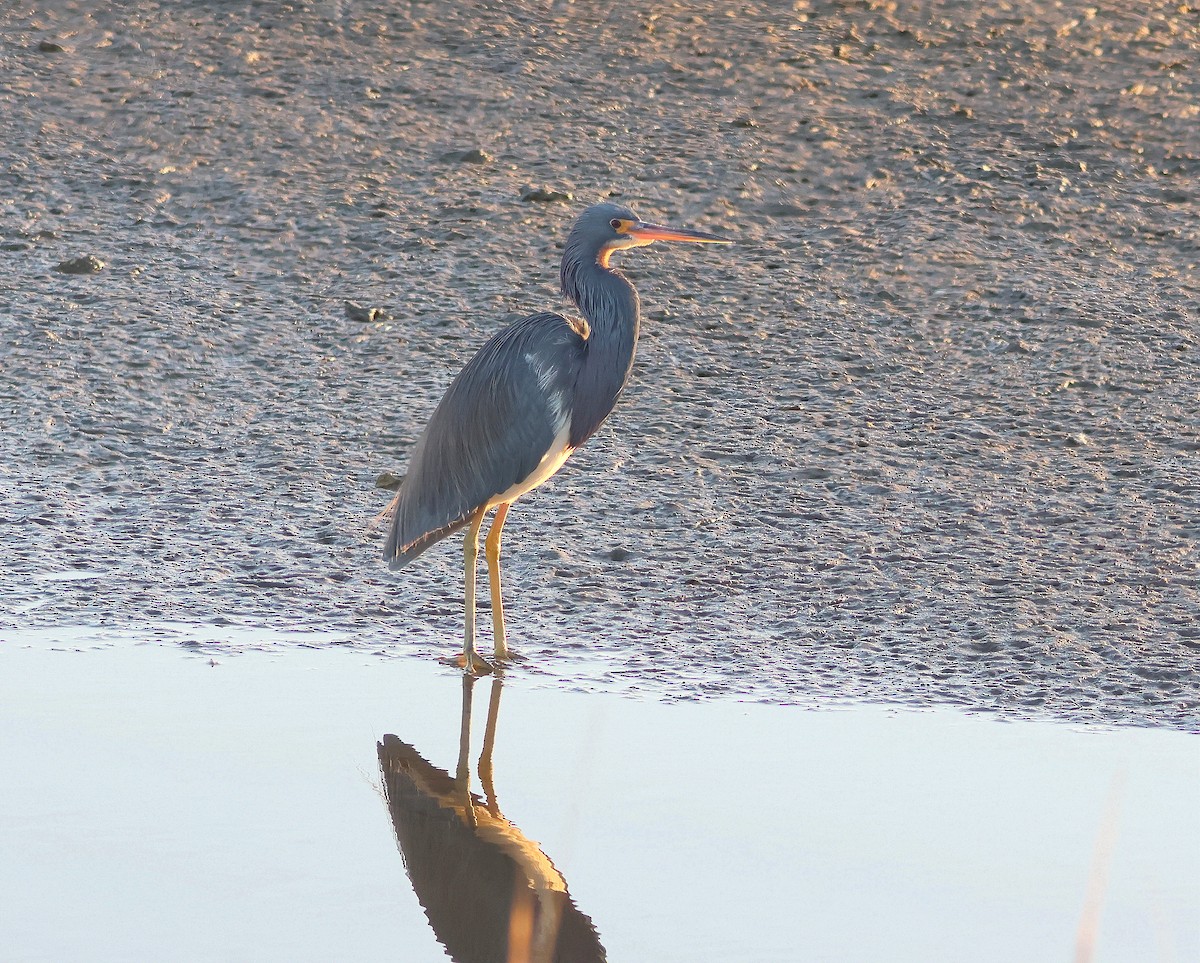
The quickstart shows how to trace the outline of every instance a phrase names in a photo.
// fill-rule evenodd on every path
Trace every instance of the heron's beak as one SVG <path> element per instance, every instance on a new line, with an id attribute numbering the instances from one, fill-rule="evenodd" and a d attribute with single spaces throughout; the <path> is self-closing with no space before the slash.
<path id="1" fill-rule="evenodd" d="M 733 242 L 728 239 L 713 234 L 684 229 L 671 228 L 639 221 L 626 229 L 625 233 L 645 243 L 656 241 L 667 241 L 728 244 Z"/>

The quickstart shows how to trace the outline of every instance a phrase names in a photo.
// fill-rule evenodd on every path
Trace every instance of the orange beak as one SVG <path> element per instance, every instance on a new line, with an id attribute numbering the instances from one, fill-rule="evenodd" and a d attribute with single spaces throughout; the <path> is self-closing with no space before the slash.
<path id="1" fill-rule="evenodd" d="M 647 243 L 655 241 L 667 241 L 728 244 L 733 242 L 728 239 L 713 234 L 683 229 L 671 228 L 639 221 L 626 229 L 624 233 Z"/>

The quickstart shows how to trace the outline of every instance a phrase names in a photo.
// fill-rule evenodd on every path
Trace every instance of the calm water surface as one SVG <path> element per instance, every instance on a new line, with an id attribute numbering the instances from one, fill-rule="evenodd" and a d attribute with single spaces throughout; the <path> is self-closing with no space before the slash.
<path id="1" fill-rule="evenodd" d="M 82 642 L 59 633 L 11 637 L 0 649 L 0 851 L 0 939 L 8 960 L 253 959 L 261 960 L 398 959 L 505 959 L 505 941 L 560 939 L 574 960 L 1070 960 L 1090 881 L 1104 884 L 1095 960 L 1200 959 L 1200 753 L 1195 736 L 1174 732 L 1001 722 L 949 712 L 901 712 L 865 707 L 819 710 L 723 701 L 679 705 L 560 690 L 520 671 L 465 689 L 458 674 L 431 662 L 283 645 L 238 654 L 216 647 L 192 653 L 130 639 Z"/>

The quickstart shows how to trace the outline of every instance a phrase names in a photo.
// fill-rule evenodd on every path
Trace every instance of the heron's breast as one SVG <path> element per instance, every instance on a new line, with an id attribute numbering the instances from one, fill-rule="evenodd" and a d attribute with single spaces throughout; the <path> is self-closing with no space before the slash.
<path id="1" fill-rule="evenodd" d="M 512 502 L 546 481 L 559 470 L 575 449 L 569 445 L 570 429 L 570 420 L 568 417 L 557 433 L 550 447 L 534 469 L 532 473 L 506 490 L 488 500 L 489 506 Z"/>

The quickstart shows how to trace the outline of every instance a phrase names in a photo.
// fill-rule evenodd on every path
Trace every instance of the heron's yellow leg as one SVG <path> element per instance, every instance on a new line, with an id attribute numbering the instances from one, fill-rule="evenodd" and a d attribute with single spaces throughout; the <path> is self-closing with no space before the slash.
<path id="1" fill-rule="evenodd" d="M 509 656 L 506 640 L 501 583 L 500 562 L 501 532 L 510 504 L 503 503 L 498 506 L 485 543 L 485 550 L 490 576 L 491 603 L 494 632 L 494 655 L 497 660 L 507 660 Z"/>
<path id="2" fill-rule="evenodd" d="M 494 786 L 493 769 L 493 756 L 503 679 L 501 674 L 497 674 L 492 681 L 487 719 L 483 744 L 478 766 L 478 770 L 485 796 L 488 810 L 495 816 L 499 816 L 500 812 Z"/>
<path id="3" fill-rule="evenodd" d="M 463 667 L 470 673 L 485 673 L 491 671 L 492 666 L 475 652 L 475 636 L 476 578 L 478 547 L 478 537 L 487 509 L 480 509 L 470 520 L 464 546 L 465 622 L 463 658 Z"/>
<path id="4" fill-rule="evenodd" d="M 456 787 L 459 793 L 461 804 L 469 826 L 473 829 L 477 826 L 477 816 L 470 793 L 470 771 L 469 762 L 473 692 L 475 677 L 472 673 L 464 673 L 463 679 L 462 710 L 460 730 L 460 744 L 456 780 Z"/>

